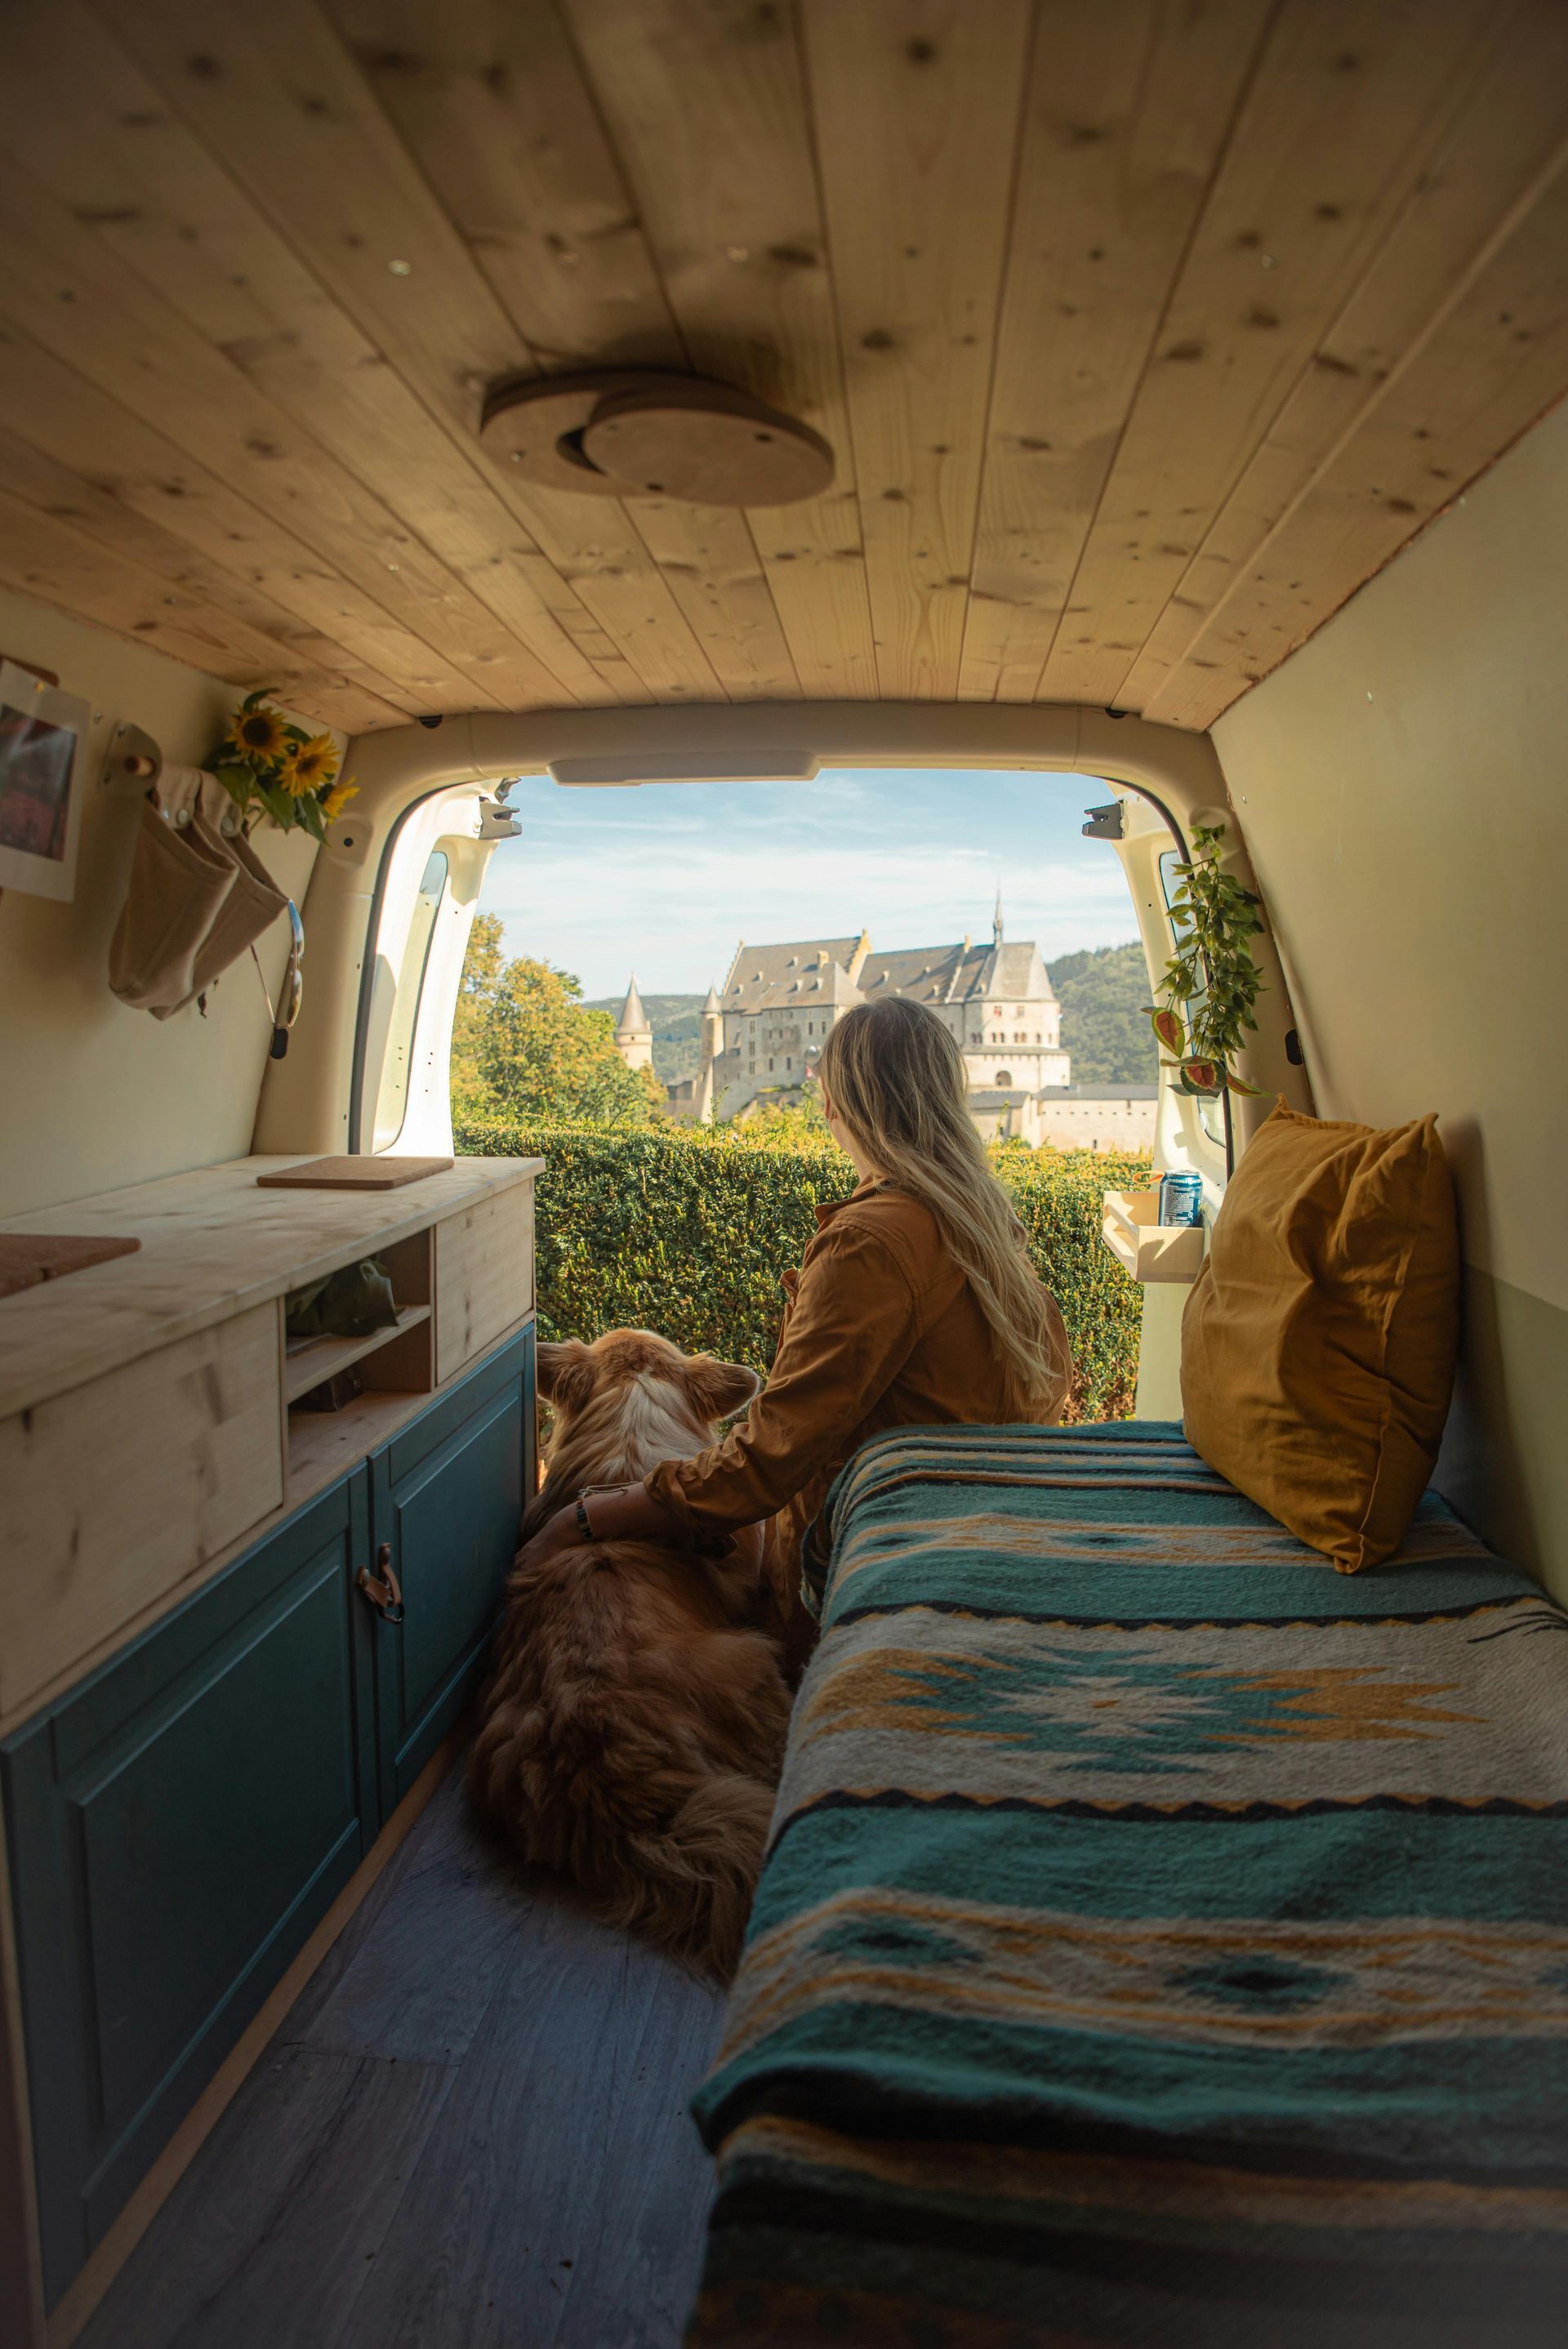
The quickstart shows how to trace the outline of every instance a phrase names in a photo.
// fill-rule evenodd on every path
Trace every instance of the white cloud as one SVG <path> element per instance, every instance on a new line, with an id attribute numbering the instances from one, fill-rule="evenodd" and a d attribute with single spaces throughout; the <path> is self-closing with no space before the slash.
<path id="1" fill-rule="evenodd" d="M 878 946 L 925 945 L 987 933 L 999 878 L 1010 937 L 1037 937 L 1047 956 L 1134 936 L 1136 921 L 1115 853 L 1080 839 L 1082 796 L 1044 798 L 1037 779 L 1002 777 L 923 778 L 868 774 L 785 787 L 677 787 L 613 795 L 565 793 L 542 784 L 517 796 L 524 837 L 492 859 L 484 907 L 503 916 L 510 949 L 541 956 L 578 974 L 589 996 L 614 994 L 634 967 L 645 988 L 696 991 L 722 978 L 738 942 L 851 934 L 864 922 Z"/>

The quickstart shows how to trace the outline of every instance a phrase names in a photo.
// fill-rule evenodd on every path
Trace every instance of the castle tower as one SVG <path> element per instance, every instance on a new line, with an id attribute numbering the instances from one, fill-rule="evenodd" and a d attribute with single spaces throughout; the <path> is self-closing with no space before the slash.
<path id="1" fill-rule="evenodd" d="M 722 1009 L 716 988 L 711 984 L 701 1010 L 700 1020 L 701 1063 L 709 1067 L 721 1055 L 724 1049 Z"/>
<path id="2" fill-rule="evenodd" d="M 695 1092 L 695 1117 L 698 1123 L 713 1123 L 717 1089 L 717 1062 L 723 1050 L 723 1021 L 721 1007 L 716 988 L 711 984 L 700 1015 L 700 1060 Z"/>
<path id="3" fill-rule="evenodd" d="M 651 1028 L 638 992 L 634 973 L 614 1034 L 614 1045 L 627 1066 L 633 1069 L 653 1066 L 653 1039 Z"/>

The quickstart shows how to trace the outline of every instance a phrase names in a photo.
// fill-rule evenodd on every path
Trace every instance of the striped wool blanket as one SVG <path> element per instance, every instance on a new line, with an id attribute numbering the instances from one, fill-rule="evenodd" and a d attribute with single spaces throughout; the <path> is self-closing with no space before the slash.
<path id="1" fill-rule="evenodd" d="M 807 1547 L 824 1635 L 799 1695 L 769 1853 L 719 2056 L 695 2105 L 720 2184 L 691 2343 L 710 2349 L 848 2343 L 995 2349 L 1158 2344 L 1172 2349 L 1558 2349 L 1568 2331 L 1568 1618 L 1429 1496 L 1396 1560 L 1346 1578 L 1210 1471 L 1172 1424 L 1141 1423 L 1057 1430 L 915 1429 L 873 1439 L 841 1475 Z"/>

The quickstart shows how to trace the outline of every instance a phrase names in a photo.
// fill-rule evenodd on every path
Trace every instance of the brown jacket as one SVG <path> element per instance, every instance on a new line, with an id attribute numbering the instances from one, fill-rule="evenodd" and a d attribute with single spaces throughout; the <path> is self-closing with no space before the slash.
<path id="1" fill-rule="evenodd" d="M 885 1185 L 862 1183 L 848 1199 L 816 1209 L 819 1228 L 799 1268 L 782 1276 L 788 1299 L 784 1323 L 769 1381 L 744 1421 L 722 1443 L 694 1458 L 665 1462 L 646 1479 L 649 1493 L 694 1529 L 726 1530 L 770 1518 L 767 1549 L 769 1578 L 784 1621 L 795 1614 L 800 1540 L 839 1470 L 872 1433 L 892 1427 L 949 1423 L 997 1423 L 1012 1418 L 993 1340 L 963 1272 L 955 1266 L 929 1209 Z M 1051 1299 L 1051 1326 L 1064 1371 L 1070 1370 L 1070 1353 L 1058 1310 Z"/>

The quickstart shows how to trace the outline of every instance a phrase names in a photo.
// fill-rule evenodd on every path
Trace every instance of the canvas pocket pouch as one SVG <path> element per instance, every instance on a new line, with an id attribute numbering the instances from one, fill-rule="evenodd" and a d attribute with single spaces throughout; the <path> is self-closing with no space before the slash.
<path id="1" fill-rule="evenodd" d="M 194 995 L 197 960 L 234 885 L 238 865 L 216 836 L 194 822 L 181 830 L 170 825 L 150 799 L 141 806 L 126 898 L 110 945 L 108 971 L 111 991 L 129 1007 L 166 1014 Z"/>
<path id="2" fill-rule="evenodd" d="M 203 844 L 231 863 L 231 887 L 217 907 L 210 929 L 196 953 L 190 988 L 183 997 L 170 1004 L 150 1006 L 158 1019 L 167 1018 L 202 993 L 214 979 L 256 941 L 287 906 L 288 899 L 273 884 L 242 834 L 222 835 L 198 815 L 189 829 L 200 834 Z"/>

